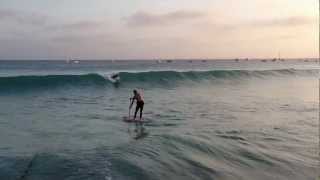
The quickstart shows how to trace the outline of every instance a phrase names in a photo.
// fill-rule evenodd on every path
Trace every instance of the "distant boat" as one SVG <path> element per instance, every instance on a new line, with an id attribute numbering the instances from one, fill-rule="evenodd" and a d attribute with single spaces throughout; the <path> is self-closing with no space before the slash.
<path id="1" fill-rule="evenodd" d="M 202 60 L 202 62 L 208 62 L 206 60 Z"/>
<path id="2" fill-rule="evenodd" d="M 274 62 L 278 59 L 274 58 L 273 57 L 272 62 Z"/>
<path id="3" fill-rule="evenodd" d="M 236 58 L 235 61 L 238 62 L 239 60 L 240 59 Z"/>
<path id="4" fill-rule="evenodd" d="M 81 62 L 78 60 L 74 60 L 73 63 L 78 64 Z"/>
<path id="5" fill-rule="evenodd" d="M 172 62 L 172 60 L 168 60 L 165 62 L 170 63 Z"/>
<path id="6" fill-rule="evenodd" d="M 263 62 L 267 62 L 267 60 L 260 60 Z"/>

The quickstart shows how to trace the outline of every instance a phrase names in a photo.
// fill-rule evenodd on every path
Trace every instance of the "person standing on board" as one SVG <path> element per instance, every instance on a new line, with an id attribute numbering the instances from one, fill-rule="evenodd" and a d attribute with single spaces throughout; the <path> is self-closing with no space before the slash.
<path id="1" fill-rule="evenodd" d="M 138 92 L 135 88 L 133 91 L 134 95 L 133 98 L 130 98 L 131 103 L 130 106 L 130 110 L 134 102 L 135 99 L 136 101 L 136 108 L 134 116 L 134 121 L 136 118 L 136 116 L 139 109 L 140 111 L 140 122 L 142 119 L 142 114 L 144 105 L 144 101 L 143 98 L 139 92 L 138 94 Z"/>

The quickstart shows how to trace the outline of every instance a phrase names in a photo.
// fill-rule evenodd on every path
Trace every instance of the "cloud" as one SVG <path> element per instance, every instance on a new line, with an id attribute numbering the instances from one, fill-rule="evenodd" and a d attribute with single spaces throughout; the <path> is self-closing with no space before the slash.
<path id="1" fill-rule="evenodd" d="M 144 11 L 137 12 L 131 16 L 127 18 L 126 17 L 127 25 L 130 26 L 140 27 L 143 26 L 150 26 L 169 25 L 175 23 L 184 22 L 184 21 L 197 19 L 205 16 L 207 14 L 201 13 L 203 12 L 191 11 L 185 11 L 179 10 L 181 11 L 176 11 L 168 13 L 162 14 L 157 14 L 146 12 L 142 12 Z"/>
<path id="2" fill-rule="evenodd" d="M 312 24 L 317 21 L 316 20 L 310 17 L 302 16 L 293 16 L 295 17 L 279 18 L 277 19 L 261 20 L 253 22 L 250 24 L 251 26 L 268 27 L 288 27 L 306 25 Z"/>
<path id="3" fill-rule="evenodd" d="M 13 27 L 8 24 L 14 23 L 15 27 L 19 27 L 20 26 L 25 28 L 27 26 L 26 25 L 42 29 L 46 31 L 47 32 L 56 32 L 57 30 L 66 31 L 70 31 L 75 30 L 79 31 L 94 30 L 102 27 L 107 24 L 106 23 L 92 20 L 84 20 L 73 22 L 64 22 L 64 23 L 59 19 L 49 16 L 38 13 L 29 12 L 7 9 L 1 9 L 0 7 L 0 23 L 2 23 L 2 26 Z"/>
<path id="4" fill-rule="evenodd" d="M 85 34 L 87 35 L 81 34 L 82 35 L 76 34 L 66 34 L 66 33 L 61 35 L 61 34 L 51 38 L 52 41 L 54 42 L 66 44 L 70 44 L 72 45 L 86 43 L 90 42 L 94 42 L 97 44 L 101 42 L 103 42 L 110 37 L 104 34 Z"/>
<path id="5" fill-rule="evenodd" d="M 47 22 L 48 18 L 47 16 L 35 13 L 25 12 L 12 10 L 10 9 L 0 9 L 0 20 L 6 20 L 11 22 L 15 22 L 20 24 L 37 25 L 43 25 Z"/>
<path id="6" fill-rule="evenodd" d="M 217 21 L 208 21 L 204 23 L 200 23 L 199 26 L 195 26 L 195 28 L 199 28 L 201 30 L 205 29 L 213 32 L 226 33 L 243 33 L 243 31 L 247 31 L 245 32 L 252 31 L 250 32 L 257 31 L 261 31 L 261 29 L 272 28 L 270 29 L 281 28 L 288 28 L 303 27 L 307 27 L 310 25 L 316 25 L 318 21 L 314 18 L 306 16 L 293 16 L 291 17 L 278 18 L 260 19 L 256 19 L 249 21 L 233 22 L 226 20 L 225 22 Z"/>
<path id="7" fill-rule="evenodd" d="M 92 30 L 97 29 L 103 27 L 104 23 L 103 22 L 93 21 L 79 21 L 77 22 L 73 22 L 61 24 L 55 25 L 50 26 L 46 27 L 46 30 L 60 30 L 64 31 L 75 30 L 81 31 L 82 30 Z"/>

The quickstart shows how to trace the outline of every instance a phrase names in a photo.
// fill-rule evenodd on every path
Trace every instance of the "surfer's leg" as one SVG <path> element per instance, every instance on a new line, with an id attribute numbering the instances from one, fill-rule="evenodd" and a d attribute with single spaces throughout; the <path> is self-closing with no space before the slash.
<path id="1" fill-rule="evenodd" d="M 134 116 L 134 121 L 136 118 L 136 116 L 139 109 L 139 107 L 140 106 L 136 105 L 136 108 Z"/>
<path id="2" fill-rule="evenodd" d="M 140 121 L 142 119 L 142 115 L 144 104 L 145 103 L 141 104 L 140 109 Z"/>

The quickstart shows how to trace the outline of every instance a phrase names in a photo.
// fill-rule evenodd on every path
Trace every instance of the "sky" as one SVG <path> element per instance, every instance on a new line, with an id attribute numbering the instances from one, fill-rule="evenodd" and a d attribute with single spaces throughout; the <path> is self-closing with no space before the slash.
<path id="1" fill-rule="evenodd" d="M 171 0 L 61 0 L 29 0 L 25 1 L 17 0 L 0 0 L 0 59 L 156 59 L 215 58 L 219 59 L 240 58 L 274 58 L 280 56 L 284 58 L 295 58 L 318 57 L 319 39 L 319 21 L 318 0 Z"/>

